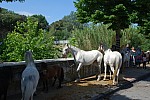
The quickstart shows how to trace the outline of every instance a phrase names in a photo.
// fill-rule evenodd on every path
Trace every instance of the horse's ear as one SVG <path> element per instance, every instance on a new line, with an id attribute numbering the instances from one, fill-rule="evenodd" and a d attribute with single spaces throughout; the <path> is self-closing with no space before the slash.
<path id="1" fill-rule="evenodd" d="M 66 45 L 69 49 L 69 44 L 67 43 L 66 44 Z"/>

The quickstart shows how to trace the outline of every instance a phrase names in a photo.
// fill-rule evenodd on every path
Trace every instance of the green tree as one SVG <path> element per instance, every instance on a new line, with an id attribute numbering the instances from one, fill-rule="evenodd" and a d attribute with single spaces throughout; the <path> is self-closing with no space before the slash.
<path id="1" fill-rule="evenodd" d="M 78 29 L 83 29 L 83 27 L 84 27 L 88 24 L 85 24 L 85 25 L 78 22 L 77 23 L 77 18 L 75 12 L 72 11 L 70 14 L 70 15 L 65 16 L 60 20 L 53 23 L 49 26 L 49 30 L 52 32 L 56 39 L 60 40 L 61 39 L 67 39 L 71 37 L 72 37 L 72 31 L 77 28 Z"/>
<path id="2" fill-rule="evenodd" d="M 72 11 L 70 14 L 70 15 L 65 16 L 61 19 L 64 20 L 66 22 L 66 26 L 69 32 L 70 31 L 71 31 L 77 28 L 78 29 L 84 29 L 82 28 L 88 26 L 88 24 L 82 24 L 79 22 L 78 22 L 77 18 L 76 13 Z"/>
<path id="3" fill-rule="evenodd" d="M 22 22 L 26 20 L 26 16 L 20 15 L 15 13 L 11 11 L 6 10 L 8 9 L 1 8 L 0 15 L 0 38 L 5 38 L 8 32 L 9 32 L 13 31 L 15 26 L 16 26 L 17 21 L 18 21 Z"/>
<path id="4" fill-rule="evenodd" d="M 116 45 L 118 49 L 116 50 L 119 50 L 120 46 L 120 44 L 121 30 L 129 27 L 130 23 L 130 15 L 132 11 L 131 6 L 131 0 L 76 0 L 76 2 L 74 2 L 75 6 L 77 9 L 77 16 L 79 21 L 83 23 L 87 22 L 91 22 L 98 23 L 103 22 L 105 24 L 111 23 L 111 25 L 107 28 L 112 29 L 116 32 Z"/>
<path id="5" fill-rule="evenodd" d="M 70 34 L 69 29 L 68 31 L 68 27 L 66 27 L 66 22 L 64 20 L 60 20 L 58 21 L 57 21 L 53 23 L 49 26 L 49 30 L 53 35 L 55 38 L 56 39 L 60 40 L 69 38 Z M 69 27 L 71 27 L 70 25 Z"/>
<path id="6" fill-rule="evenodd" d="M 34 15 L 30 16 L 36 19 L 33 20 L 38 21 L 38 28 L 41 29 L 39 28 L 43 29 L 47 29 L 46 30 L 48 29 L 48 25 L 49 25 L 45 17 L 46 16 L 40 15 Z"/>
<path id="7" fill-rule="evenodd" d="M 144 36 L 148 39 L 150 39 L 150 28 L 149 30 L 150 24 L 150 0 L 133 0 L 134 2 L 133 3 L 134 7 L 133 5 L 134 12 L 134 16 L 137 16 L 135 17 L 134 17 L 133 21 L 135 24 L 136 22 L 138 26 L 140 26 L 139 30 L 140 28 L 140 33 L 144 34 Z"/>
<path id="8" fill-rule="evenodd" d="M 49 33 L 44 30 L 36 28 L 38 27 L 38 22 L 33 22 L 32 18 L 30 17 L 28 17 L 26 22 L 20 23 L 21 22 L 17 22 L 17 26 L 16 26 L 14 31 L 13 32 L 8 34 L 7 37 L 4 42 L 0 48 L 1 50 L 2 48 L 2 55 L 1 53 L 0 58 L 4 61 L 19 61 L 24 60 L 24 52 L 27 50 L 31 50 L 33 53 L 34 58 L 37 59 L 54 58 L 56 58 L 57 54 L 57 50 L 56 49 L 53 45 L 53 40 L 54 38 Z"/>

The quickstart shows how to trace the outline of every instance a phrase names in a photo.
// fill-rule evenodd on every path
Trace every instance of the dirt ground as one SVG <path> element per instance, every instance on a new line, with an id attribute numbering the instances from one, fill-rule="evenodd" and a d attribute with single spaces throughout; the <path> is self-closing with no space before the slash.
<path id="1" fill-rule="evenodd" d="M 91 76 L 93 77 L 90 77 L 82 79 L 81 80 L 79 83 L 72 82 L 64 84 L 63 83 L 63 87 L 60 89 L 56 89 L 56 87 L 50 88 L 49 92 L 47 93 L 45 93 L 41 92 L 39 96 L 38 94 L 35 98 L 35 100 L 88 100 L 97 95 L 103 93 L 109 89 L 108 87 L 110 87 L 112 82 L 111 80 L 109 81 L 96 81 L 96 80 L 95 76 Z"/>
<path id="2" fill-rule="evenodd" d="M 58 89 L 57 90 L 57 85 L 56 83 L 54 87 L 49 87 L 49 89 L 48 93 L 46 93 L 42 91 L 37 91 L 36 96 L 34 96 L 34 100 L 89 100 L 93 97 L 99 94 L 104 93 L 104 92 L 109 90 L 110 87 L 111 89 L 112 80 L 102 81 L 104 80 L 98 81 L 97 81 L 95 76 L 92 76 L 90 77 L 79 80 L 81 81 L 77 83 L 75 82 L 71 82 L 63 84 L 62 83 L 62 88 Z M 19 95 L 10 96 L 9 95 L 8 100 L 20 100 L 21 98 L 21 94 L 17 94 Z"/>

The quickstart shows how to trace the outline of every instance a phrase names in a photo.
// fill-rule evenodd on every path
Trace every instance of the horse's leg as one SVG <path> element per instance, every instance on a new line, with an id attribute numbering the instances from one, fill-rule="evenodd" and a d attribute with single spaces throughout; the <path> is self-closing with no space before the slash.
<path id="1" fill-rule="evenodd" d="M 57 78 L 55 75 L 54 80 L 54 81 L 52 85 L 53 86 L 54 86 Z"/>
<path id="2" fill-rule="evenodd" d="M 46 87 L 45 84 L 45 80 L 43 78 L 42 83 L 43 83 L 43 87 L 42 91 L 44 91 Z"/>
<path id="3" fill-rule="evenodd" d="M 47 93 L 48 91 L 48 83 L 49 79 L 46 79 L 45 82 L 45 87 Z"/>
<path id="4" fill-rule="evenodd" d="M 32 93 L 30 99 L 31 100 L 33 100 L 33 94 L 35 93 Z"/>
<path id="5" fill-rule="evenodd" d="M 105 72 L 103 80 L 106 80 L 106 76 L 107 66 L 105 62 L 104 64 L 104 72 Z"/>
<path id="6" fill-rule="evenodd" d="M 113 85 L 115 85 L 116 72 L 117 73 L 116 70 L 114 68 L 113 64 L 110 64 L 110 68 L 113 73 L 113 76 L 112 79 L 113 79 Z M 117 67 L 117 66 L 116 67 Z M 116 68 L 117 69 L 117 68 Z"/>
<path id="7" fill-rule="evenodd" d="M 79 64 L 77 69 L 78 79 L 75 80 L 75 82 L 79 82 L 80 80 L 80 73 L 79 72 L 81 68 L 83 65 L 84 64 L 80 63 Z"/>
<path id="8" fill-rule="evenodd" d="M 97 80 L 98 81 L 100 81 L 101 77 L 101 62 L 102 64 L 101 60 L 102 62 L 101 58 L 100 61 L 98 63 L 99 70 L 99 74 Z"/>
<path id="9" fill-rule="evenodd" d="M 101 77 L 101 70 L 102 58 L 100 55 L 97 59 L 98 66 L 99 70 L 99 74 L 97 80 L 98 81 L 100 81 Z"/>
<path id="10" fill-rule="evenodd" d="M 116 83 L 117 85 L 118 83 L 119 75 L 120 69 L 120 67 L 117 71 L 116 78 L 117 76 Z"/>
<path id="11" fill-rule="evenodd" d="M 112 79 L 111 70 L 109 70 L 110 74 L 110 81 Z"/>
<path id="12" fill-rule="evenodd" d="M 59 84 L 58 88 L 61 88 L 61 78 L 59 78 Z"/>
<path id="13" fill-rule="evenodd" d="M 116 83 L 118 84 L 119 75 L 120 69 L 122 65 L 122 63 L 119 63 L 119 65 L 117 71 L 117 75 L 116 73 L 117 77 Z"/>
<path id="14" fill-rule="evenodd" d="M 113 78 L 113 85 L 116 85 L 116 81 L 115 83 L 117 71 L 115 70 L 114 69 Z"/>
<path id="15" fill-rule="evenodd" d="M 109 70 L 110 74 L 110 80 L 115 78 L 113 77 L 112 76 L 112 72 L 114 76 L 114 72 L 115 70 L 112 64 L 110 64 L 110 72 Z"/>

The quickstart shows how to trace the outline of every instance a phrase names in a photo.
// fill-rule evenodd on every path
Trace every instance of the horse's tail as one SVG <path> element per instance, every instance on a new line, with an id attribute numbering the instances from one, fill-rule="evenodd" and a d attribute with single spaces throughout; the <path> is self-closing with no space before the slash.
<path id="1" fill-rule="evenodd" d="M 61 68 L 61 75 L 60 78 L 62 82 L 64 79 L 64 71 L 62 67 Z"/>
<path id="2" fill-rule="evenodd" d="M 124 62 L 124 58 L 125 54 L 123 53 L 121 53 L 122 58 L 122 62 Z"/>
<path id="3" fill-rule="evenodd" d="M 23 100 L 30 100 L 30 98 L 32 98 L 34 92 L 33 88 L 34 90 L 34 85 L 32 81 L 33 77 L 34 76 L 28 76 L 30 77 L 26 77 L 25 81 L 24 79 L 25 84 L 23 85 L 25 85 L 24 88 L 25 86 L 23 93 L 24 93 L 23 98 Z"/>
<path id="4" fill-rule="evenodd" d="M 120 72 L 121 74 L 124 68 L 124 58 L 125 54 L 123 53 L 121 53 L 122 59 L 121 67 L 120 65 L 118 66 L 122 68 L 120 68 Z"/>

